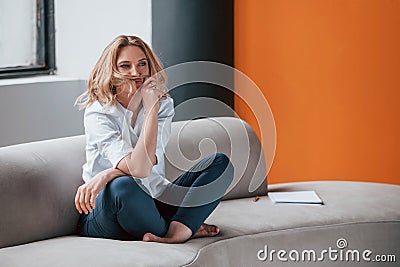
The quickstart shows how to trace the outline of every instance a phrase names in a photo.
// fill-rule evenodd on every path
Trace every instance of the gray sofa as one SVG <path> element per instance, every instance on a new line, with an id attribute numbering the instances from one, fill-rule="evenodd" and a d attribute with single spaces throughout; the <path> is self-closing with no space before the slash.
<path id="1" fill-rule="evenodd" d="M 324 201 L 324 205 L 305 205 L 273 204 L 267 196 L 266 168 L 258 139 L 250 127 L 241 120 L 233 118 L 211 118 L 185 122 L 173 122 L 172 135 L 166 151 L 166 169 L 168 178 L 172 180 L 203 156 L 218 151 L 230 156 L 235 168 L 235 177 L 223 200 L 206 222 L 219 225 L 221 232 L 217 237 L 192 239 L 183 244 L 165 244 L 78 237 L 75 232 L 79 215 L 74 206 L 74 197 L 77 187 L 82 183 L 81 167 L 85 160 L 85 136 L 79 136 L 36 142 L 0 148 L 0 266 L 178 266 L 398 266 L 400 259 L 400 186 L 365 182 L 321 181 L 269 185 L 269 191 L 286 191 L 315 190 Z M 385 257 L 386 263 L 376 261 L 376 255 Z M 255 196 L 259 196 L 259 200 L 254 202 Z M 357 251 L 360 258 L 357 262 Z"/>

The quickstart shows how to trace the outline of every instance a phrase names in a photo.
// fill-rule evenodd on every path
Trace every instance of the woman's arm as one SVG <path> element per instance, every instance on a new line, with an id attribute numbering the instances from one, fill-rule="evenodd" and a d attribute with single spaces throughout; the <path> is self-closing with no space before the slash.
<path id="1" fill-rule="evenodd" d="M 99 192 L 105 188 L 106 184 L 117 177 L 126 175 L 125 173 L 117 169 L 113 168 L 110 168 L 100 172 L 87 183 L 80 186 L 77 191 L 75 198 L 75 204 L 76 208 L 81 215 L 83 211 L 86 214 L 90 213 L 95 208 L 96 204 L 96 198 Z"/>
<path id="2" fill-rule="evenodd" d="M 140 135 L 136 145 L 132 152 L 126 156 L 118 163 L 117 168 L 123 172 L 137 178 L 145 178 L 149 176 L 153 167 L 156 163 L 156 151 L 158 127 L 158 113 L 160 106 L 160 99 L 165 93 L 156 89 L 146 87 L 142 89 L 143 104 L 146 111 L 144 116 L 144 120 Z"/>

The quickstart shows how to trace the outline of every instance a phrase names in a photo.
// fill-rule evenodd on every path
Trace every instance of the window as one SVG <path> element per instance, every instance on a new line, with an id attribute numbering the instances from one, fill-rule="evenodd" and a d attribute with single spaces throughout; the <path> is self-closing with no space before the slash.
<path id="1" fill-rule="evenodd" d="M 0 1 L 0 78 L 11 78 L 45 74 L 55 74 L 55 61 L 54 0 L 13 0 L 11 1 Z"/>

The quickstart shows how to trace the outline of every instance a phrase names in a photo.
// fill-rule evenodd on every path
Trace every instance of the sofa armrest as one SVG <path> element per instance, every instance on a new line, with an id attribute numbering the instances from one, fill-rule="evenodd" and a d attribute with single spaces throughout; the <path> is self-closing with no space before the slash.
<path id="1" fill-rule="evenodd" d="M 75 233 L 79 215 L 74 206 L 74 197 L 78 186 L 83 183 L 81 176 L 82 166 L 85 160 L 85 136 L 77 136 L 16 145 L 0 148 L 0 248 Z"/>

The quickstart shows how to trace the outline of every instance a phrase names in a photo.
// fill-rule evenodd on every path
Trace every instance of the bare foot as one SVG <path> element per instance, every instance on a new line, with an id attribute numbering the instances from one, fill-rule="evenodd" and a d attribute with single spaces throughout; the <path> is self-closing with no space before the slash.
<path id="1" fill-rule="evenodd" d="M 181 223 L 176 221 L 172 221 L 170 225 L 169 229 L 165 237 L 160 237 L 151 233 L 147 233 L 143 236 L 142 240 L 146 242 L 172 243 L 182 243 L 186 241 L 191 237 L 192 231 L 188 227 Z M 191 238 L 208 237 L 216 236 L 220 231 L 218 227 L 214 225 L 210 225 L 203 223 L 197 231 Z"/>
<path id="2" fill-rule="evenodd" d="M 188 240 L 191 235 L 192 235 L 192 231 L 185 225 L 184 224 L 177 221 L 172 221 L 169 226 L 168 232 L 166 233 L 165 237 L 160 237 L 151 233 L 147 233 L 143 236 L 142 240 L 146 242 L 150 242 L 169 243 L 182 243 Z"/>
<path id="3" fill-rule="evenodd" d="M 220 229 L 215 225 L 210 225 L 203 223 L 197 231 L 193 236 L 192 238 L 205 237 L 210 237 L 215 236 L 219 233 Z"/>

